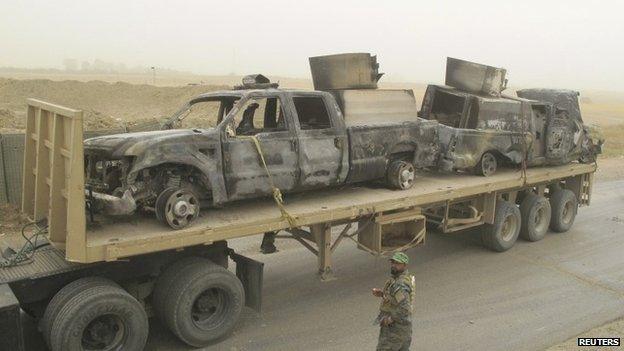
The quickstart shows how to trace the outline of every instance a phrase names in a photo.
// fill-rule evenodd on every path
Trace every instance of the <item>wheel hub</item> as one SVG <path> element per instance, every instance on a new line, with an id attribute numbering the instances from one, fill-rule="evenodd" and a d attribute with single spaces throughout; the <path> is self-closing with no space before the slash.
<path id="1" fill-rule="evenodd" d="M 401 171 L 399 175 L 399 176 L 401 187 L 405 189 L 410 187 L 412 182 L 414 181 L 415 175 L 415 171 L 412 165 L 406 165 Z"/>
<path id="2" fill-rule="evenodd" d="M 113 315 L 106 315 L 98 317 L 88 324 L 83 333 L 82 344 L 84 350 L 116 350 L 119 346 L 123 344 L 124 334 L 123 324 L 119 318 Z"/>
<path id="3" fill-rule="evenodd" d="M 226 314 L 226 306 L 227 300 L 224 292 L 218 289 L 213 288 L 205 291 L 198 296 L 192 306 L 191 313 L 192 320 L 195 325 L 200 328 L 209 328 L 212 323 L 222 317 L 225 312 Z"/>
<path id="4" fill-rule="evenodd" d="M 174 209 L 173 210 L 176 216 L 182 216 L 186 215 L 189 210 L 189 204 L 185 201 L 179 201 L 174 205 Z"/>
<path id="5" fill-rule="evenodd" d="M 199 202 L 192 191 L 185 189 L 179 189 L 171 188 L 164 191 L 159 197 L 157 209 L 158 213 L 158 217 L 163 219 L 166 223 L 174 229 L 180 229 L 185 227 L 190 224 L 193 220 L 197 218 L 199 211 Z"/>

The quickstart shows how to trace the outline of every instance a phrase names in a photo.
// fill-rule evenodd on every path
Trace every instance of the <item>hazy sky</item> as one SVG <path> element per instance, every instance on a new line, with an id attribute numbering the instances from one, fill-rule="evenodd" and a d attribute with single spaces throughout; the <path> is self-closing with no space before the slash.
<path id="1" fill-rule="evenodd" d="M 37 67 L 61 67 L 65 57 L 91 61 L 97 59 L 134 65 L 157 66 L 206 74 L 257 73 L 309 78 L 307 56 L 344 52 L 370 52 L 376 54 L 387 81 L 442 82 L 446 55 L 507 68 L 510 85 L 624 90 L 624 6 L 621 1 L 551 1 L 547 0 L 485 1 L 476 0 L 456 1 L 367 1 L 363 0 L 301 1 L 180 1 L 140 0 L 72 1 L 68 0 L 38 1 L 1 0 L 0 5 L 0 66 Z"/>

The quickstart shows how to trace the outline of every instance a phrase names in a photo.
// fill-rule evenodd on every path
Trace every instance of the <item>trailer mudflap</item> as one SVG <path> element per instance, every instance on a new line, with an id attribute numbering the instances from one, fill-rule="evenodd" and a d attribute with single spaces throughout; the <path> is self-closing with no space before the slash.
<path id="1" fill-rule="evenodd" d="M 262 299 L 263 271 L 264 263 L 260 262 L 238 254 L 231 252 L 230 257 L 236 262 L 236 274 L 243 285 L 245 293 L 245 305 L 259 312 L 261 311 Z"/>
<path id="2" fill-rule="evenodd" d="M 24 350 L 24 344 L 23 333 L 20 316 L 20 309 L 19 302 L 8 284 L 0 284 L 0 350 L 13 350 L 20 351 Z"/>

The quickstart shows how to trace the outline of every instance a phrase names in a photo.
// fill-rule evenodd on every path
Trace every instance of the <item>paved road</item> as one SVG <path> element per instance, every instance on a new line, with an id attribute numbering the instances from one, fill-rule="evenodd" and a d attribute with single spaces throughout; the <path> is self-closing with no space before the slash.
<path id="1" fill-rule="evenodd" d="M 474 232 L 449 235 L 432 234 L 427 237 L 426 245 L 409 251 L 411 258 L 410 269 L 417 278 L 417 297 L 414 327 L 413 350 L 539 350 L 563 341 L 584 331 L 624 315 L 624 180 L 596 184 L 591 206 L 580 210 L 574 228 L 566 234 L 549 234 L 542 242 L 532 243 L 520 241 L 507 253 L 493 253 L 482 248 Z M 265 263 L 264 312 L 259 315 L 247 308 L 231 337 L 205 350 L 354 350 L 375 349 L 378 328 L 372 325 L 379 301 L 370 295 L 370 288 L 381 286 L 389 273 L 387 262 L 373 258 L 346 241 L 337 249 L 334 266 L 338 280 L 322 283 L 315 276 L 316 258 L 293 241 L 278 241 L 279 254 L 263 255 L 256 253 L 260 237 L 242 239 L 229 243 L 238 251 Z M 153 319 L 147 350 L 190 350 Z M 29 343 L 41 344 L 34 336 Z"/>
<path id="2" fill-rule="evenodd" d="M 519 241 L 513 249 L 504 253 L 494 253 L 482 249 L 474 232 L 449 235 L 435 234 L 428 236 L 426 245 L 409 251 L 411 258 L 410 269 L 417 277 L 417 299 L 415 311 L 413 350 L 539 350 L 560 342 L 589 329 L 624 315 L 624 180 L 596 184 L 591 206 L 580 210 L 574 228 L 566 234 L 550 234 L 541 242 L 531 243 Z M 278 242 L 279 253 L 271 255 L 257 255 L 257 240 L 245 239 L 231 244 L 251 257 L 265 262 L 264 312 L 259 315 L 247 309 L 232 336 L 206 350 L 351 350 L 374 349 L 378 331 L 372 324 L 379 302 L 368 293 L 372 287 L 382 285 L 388 273 L 387 261 L 375 259 L 347 243 L 338 248 L 334 258 L 338 280 L 323 283 L 314 277 L 316 259 L 303 248 L 284 241 Z M 162 327 L 153 323 L 147 350 L 189 350 Z"/>

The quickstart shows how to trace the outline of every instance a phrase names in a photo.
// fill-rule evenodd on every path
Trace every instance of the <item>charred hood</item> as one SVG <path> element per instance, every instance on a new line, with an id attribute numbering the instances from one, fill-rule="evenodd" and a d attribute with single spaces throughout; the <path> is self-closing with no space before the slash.
<path id="1" fill-rule="evenodd" d="M 86 154 L 99 154 L 105 157 L 113 159 L 118 159 L 124 156 L 139 156 L 148 149 L 153 147 L 192 141 L 196 136 L 201 135 L 205 138 L 207 134 L 214 134 L 218 141 L 218 137 L 213 129 L 203 130 L 191 129 L 182 129 L 178 130 L 173 130 L 155 131 L 131 133 L 118 134 L 96 137 L 85 140 L 84 147 Z"/>

